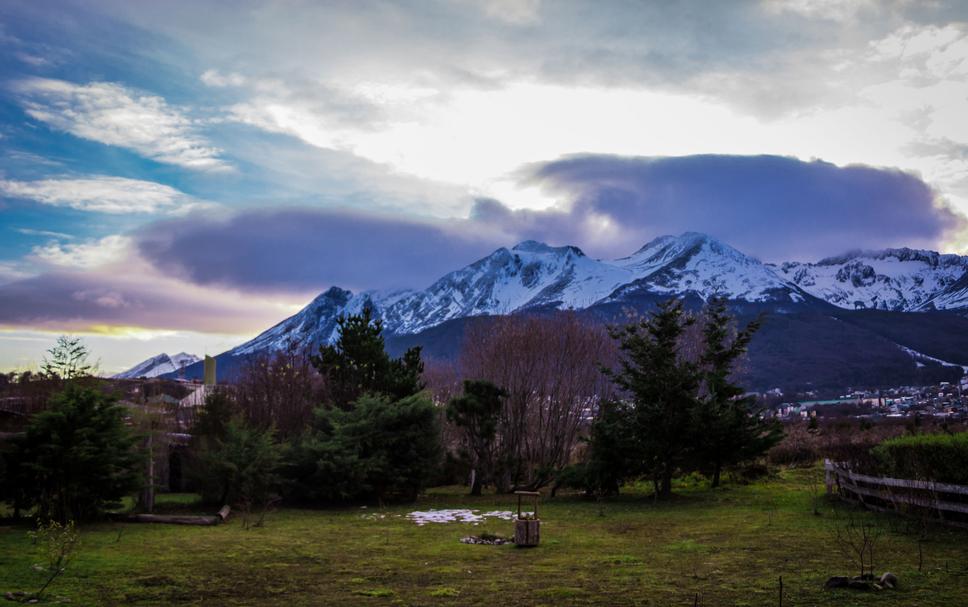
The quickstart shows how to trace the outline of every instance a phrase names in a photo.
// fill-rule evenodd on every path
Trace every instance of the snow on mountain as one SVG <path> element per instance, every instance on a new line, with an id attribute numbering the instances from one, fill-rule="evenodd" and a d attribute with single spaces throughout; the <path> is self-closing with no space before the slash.
<path id="1" fill-rule="evenodd" d="M 388 334 L 415 334 L 450 320 L 473 316 L 506 314 L 534 308 L 583 309 L 599 303 L 617 302 L 644 294 L 664 296 L 693 294 L 704 300 L 717 295 L 735 301 L 786 304 L 798 304 L 817 298 L 843 308 L 873 308 L 906 311 L 968 307 L 968 257 L 908 249 L 890 249 L 879 252 L 856 252 L 814 263 L 766 264 L 704 234 L 690 232 L 656 238 L 628 257 L 610 261 L 589 258 L 575 246 L 556 247 L 533 241 L 525 241 L 510 249 L 502 248 L 465 267 L 447 274 L 422 291 L 351 292 L 334 286 L 317 297 L 301 311 L 228 353 L 235 356 L 282 349 L 292 340 L 310 348 L 335 340 L 338 316 L 357 313 L 369 304 Z"/>
<path id="2" fill-rule="evenodd" d="M 337 320 L 342 315 L 358 314 L 368 304 L 373 308 L 377 318 L 381 316 L 383 307 L 410 293 L 410 291 L 383 292 L 371 291 L 356 294 L 338 287 L 333 287 L 318 296 L 298 313 L 286 319 L 249 341 L 228 352 L 233 355 L 247 355 L 255 352 L 283 350 L 291 340 L 303 346 L 314 346 L 333 341 L 337 333 Z"/>
<path id="3" fill-rule="evenodd" d="M 163 353 L 148 359 L 121 373 L 114 375 L 113 378 L 120 379 L 150 378 L 176 372 L 185 367 L 201 360 L 200 358 L 194 355 L 182 352 L 171 356 L 165 353 Z"/>
<path id="4" fill-rule="evenodd" d="M 611 298 L 616 299 L 641 291 L 664 295 L 693 293 L 705 300 L 715 296 L 751 302 L 781 301 L 798 303 L 806 300 L 800 289 L 778 276 L 771 268 L 731 247 L 704 234 L 688 232 L 678 237 L 664 236 L 655 239 L 631 256 L 616 261 L 620 266 L 639 276 L 635 281 L 622 287 Z"/>
<path id="5" fill-rule="evenodd" d="M 317 297 L 305 309 L 230 352 L 233 356 L 283 348 L 290 339 L 313 345 L 330 342 L 335 338 L 339 315 L 357 313 L 368 303 L 389 333 L 413 334 L 456 318 L 504 314 L 542 307 L 558 309 L 582 309 L 644 290 L 661 295 L 692 292 L 704 299 L 719 295 L 733 300 L 799 302 L 805 300 L 802 290 L 777 276 L 771 268 L 710 237 L 695 233 L 686 233 L 678 237 L 666 236 L 655 239 L 631 256 L 613 261 L 591 259 L 575 246 L 555 247 L 527 240 L 510 249 L 502 248 L 463 268 L 446 275 L 422 291 L 370 292 L 355 293 L 334 287 Z"/>
<path id="6" fill-rule="evenodd" d="M 918 311 L 931 310 L 968 310 L 968 271 L 965 274 L 916 308 Z"/>
<path id="7" fill-rule="evenodd" d="M 960 365 L 930 356 L 904 346 L 898 345 L 899 348 L 914 359 L 917 367 L 922 369 L 925 365 L 925 361 L 938 364 L 945 367 L 956 367 L 962 369 L 963 372 L 968 373 L 968 366 Z"/>
<path id="8" fill-rule="evenodd" d="M 787 262 L 773 268 L 777 274 L 815 296 L 841 308 L 854 309 L 868 308 L 898 311 L 912 311 L 922 309 L 931 301 L 935 299 L 934 308 L 941 309 L 963 307 L 968 301 L 954 293 L 946 297 L 938 297 L 962 278 L 968 268 L 968 257 L 950 254 L 941 254 L 931 251 L 903 248 L 872 252 L 854 252 L 813 263 Z"/>
<path id="9" fill-rule="evenodd" d="M 502 248 L 466 267 L 448 274 L 424 290 L 412 294 L 384 308 L 385 327 L 395 333 L 414 333 L 456 318 L 493 314 L 505 314 L 526 309 L 546 306 L 562 309 L 579 309 L 587 307 L 607 296 L 621 285 L 636 278 L 631 270 L 611 263 L 589 258 L 579 248 L 570 246 L 554 247 L 533 241 L 525 241 L 510 249 Z"/>

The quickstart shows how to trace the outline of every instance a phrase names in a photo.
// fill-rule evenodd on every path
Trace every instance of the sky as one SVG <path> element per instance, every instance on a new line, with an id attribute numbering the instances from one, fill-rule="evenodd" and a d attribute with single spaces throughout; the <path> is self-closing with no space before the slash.
<path id="1" fill-rule="evenodd" d="M 424 287 L 444 273 L 525 239 L 578 246 L 595 258 L 627 256 L 657 235 L 703 231 L 765 261 L 814 260 L 851 250 L 904 246 L 968 253 L 968 3 L 924 0 L 655 1 L 423 0 L 413 2 L 6 0 L 0 7 L 0 370 L 34 369 L 59 333 L 81 334 L 106 373 L 119 371 L 161 351 L 217 354 L 259 333 L 334 284 L 352 290 Z"/>

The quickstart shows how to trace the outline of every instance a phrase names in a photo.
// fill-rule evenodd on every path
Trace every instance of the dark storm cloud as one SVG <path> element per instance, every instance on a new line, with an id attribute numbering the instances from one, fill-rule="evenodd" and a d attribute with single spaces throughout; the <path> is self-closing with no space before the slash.
<path id="1" fill-rule="evenodd" d="M 490 252 L 499 240 L 485 230 L 470 230 L 465 220 L 449 225 L 340 210 L 286 208 L 241 212 L 222 220 L 207 220 L 194 217 L 153 224 L 138 235 L 138 247 L 144 257 L 161 269 L 200 284 L 225 284 L 253 290 L 313 291 L 336 285 L 355 290 L 373 288 L 423 287 L 442 275 Z"/>
<path id="2" fill-rule="evenodd" d="M 917 176 L 897 170 L 854 165 L 843 167 L 820 161 L 805 162 L 789 157 L 696 155 L 683 157 L 643 158 L 591 155 L 570 157 L 532 167 L 529 180 L 571 201 L 568 221 L 563 221 L 560 211 L 546 215 L 553 225 L 587 226 L 590 217 L 606 218 L 618 227 L 618 238 L 607 248 L 633 246 L 652 236 L 689 230 L 709 233 L 747 252 L 770 260 L 813 259 L 855 248 L 880 248 L 888 246 L 937 246 L 944 236 L 965 226 L 965 218 L 940 203 L 935 192 Z M 541 222 L 534 214 L 508 213 L 502 220 L 511 225 L 534 225 Z M 500 215 L 491 208 L 487 214 L 497 219 Z"/>
<path id="3" fill-rule="evenodd" d="M 820 161 L 806 162 L 778 156 L 707 156 L 636 158 L 608 156 L 576 156 L 529 167 L 526 179 L 562 197 L 562 206 L 546 210 L 511 210 L 495 199 L 477 199 L 469 218 L 438 222 L 330 209 L 290 208 L 242 211 L 222 220 L 190 217 L 154 223 L 136 235 L 140 254 L 161 270 L 199 284 L 222 284 L 253 291 L 316 292 L 334 284 L 352 289 L 420 287 L 496 249 L 526 239 L 581 246 L 590 255 L 609 258 L 628 255 L 656 235 L 702 231 L 769 262 L 793 259 L 814 260 L 851 249 L 896 246 L 936 247 L 946 233 L 965 227 L 965 219 L 940 204 L 931 188 L 916 176 L 896 170 L 857 166 L 840 167 Z"/>

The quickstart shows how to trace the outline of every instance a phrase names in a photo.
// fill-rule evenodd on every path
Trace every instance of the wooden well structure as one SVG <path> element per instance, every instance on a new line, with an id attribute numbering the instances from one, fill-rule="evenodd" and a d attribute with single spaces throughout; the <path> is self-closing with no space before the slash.
<path id="1" fill-rule="evenodd" d="M 539 492 L 527 491 L 514 491 L 517 498 L 517 515 L 515 521 L 514 537 L 516 546 L 521 547 L 534 547 L 538 546 L 540 538 L 540 520 L 538 517 L 538 503 L 541 494 Z M 523 513 L 522 508 L 522 501 L 526 498 L 531 498 L 533 510 L 530 514 Z"/>

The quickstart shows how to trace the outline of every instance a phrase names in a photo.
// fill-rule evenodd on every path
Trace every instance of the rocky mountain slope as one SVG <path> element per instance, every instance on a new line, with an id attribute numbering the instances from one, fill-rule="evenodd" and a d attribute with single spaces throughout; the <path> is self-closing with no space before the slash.
<path id="1" fill-rule="evenodd" d="M 172 374 L 201 360 L 198 356 L 182 352 L 171 356 L 165 353 L 160 354 L 144 361 L 121 373 L 114 375 L 113 378 L 119 379 L 151 378 L 168 374 Z"/>
<path id="2" fill-rule="evenodd" d="M 800 303 L 809 297 L 801 288 L 779 277 L 769 266 L 703 234 L 687 233 L 677 237 L 665 236 L 653 240 L 631 256 L 611 261 L 591 259 L 575 246 L 554 247 L 533 241 L 525 241 L 510 249 L 501 248 L 482 259 L 442 277 L 422 291 L 410 291 L 353 293 L 333 286 L 293 316 L 230 352 L 234 355 L 244 355 L 267 349 L 280 349 L 289 338 L 313 345 L 330 341 L 335 335 L 337 316 L 357 312 L 365 305 L 371 304 L 389 334 L 414 334 L 458 318 L 516 313 L 532 309 L 586 309 L 601 303 L 614 302 L 643 291 L 662 296 L 692 294 L 704 300 L 715 295 L 738 301 Z"/>
<path id="3" fill-rule="evenodd" d="M 924 308 L 934 301 L 933 309 L 946 309 L 963 308 L 968 302 L 955 296 L 938 297 L 963 277 L 968 267 L 968 257 L 950 254 L 945 255 L 930 251 L 903 248 L 871 252 L 854 252 L 813 263 L 790 262 L 771 267 L 778 276 L 798 286 L 807 292 L 836 306 L 847 309 L 876 309 L 896 311 L 914 311 Z"/>
<path id="4" fill-rule="evenodd" d="M 874 381 L 880 377 L 895 377 L 899 381 L 915 381 L 933 369 L 920 370 L 906 348 L 956 364 L 968 364 L 968 319 L 938 311 L 968 312 L 968 258 L 920 250 L 892 249 L 876 252 L 855 252 L 813 263 L 766 264 L 704 234 L 690 233 L 656 238 L 628 257 L 612 260 L 592 259 L 574 246 L 555 247 L 529 240 L 510 248 L 500 248 L 484 258 L 448 274 L 421 290 L 351 292 L 334 286 L 317 297 L 300 312 L 219 357 L 220 375 L 229 374 L 248 356 L 280 350 L 293 341 L 310 349 L 335 340 L 338 316 L 359 312 L 367 304 L 382 321 L 390 347 L 421 344 L 435 357 L 453 356 L 467 319 L 535 311 L 576 310 L 597 321 L 613 322 L 628 308 L 644 311 L 661 299 L 677 295 L 696 306 L 714 296 L 724 296 L 738 314 L 750 316 L 764 311 L 772 317 L 751 350 L 751 358 L 762 368 L 757 381 L 782 376 L 787 385 L 814 385 L 825 382 Z M 202 367 L 195 364 L 185 371 L 191 376 Z"/>

